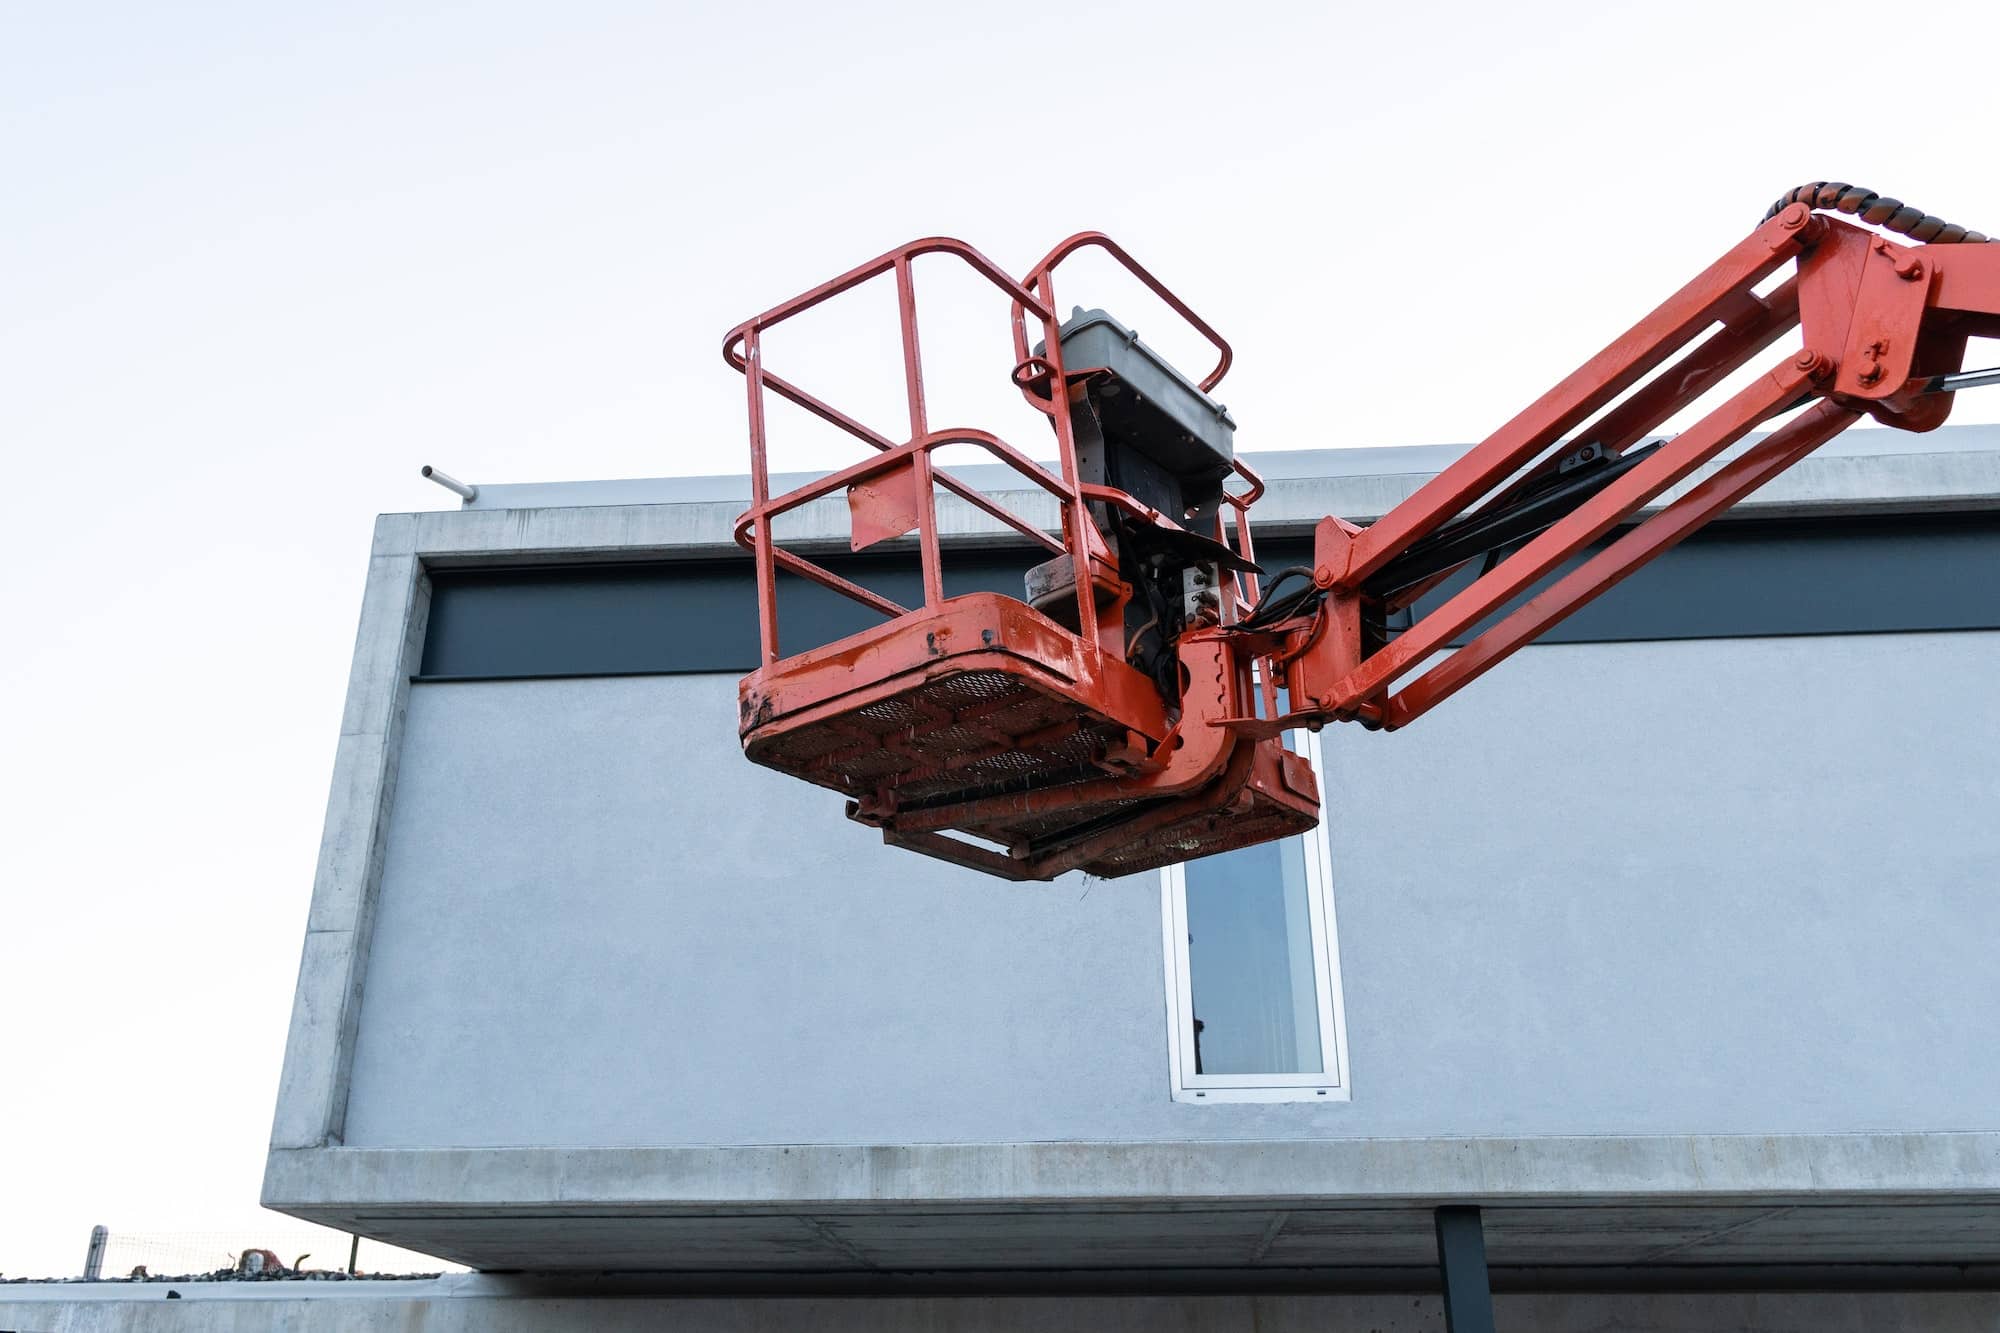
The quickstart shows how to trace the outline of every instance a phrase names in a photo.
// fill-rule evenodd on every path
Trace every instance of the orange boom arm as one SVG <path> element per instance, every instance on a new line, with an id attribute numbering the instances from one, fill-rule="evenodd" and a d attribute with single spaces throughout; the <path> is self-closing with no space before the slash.
<path id="1" fill-rule="evenodd" d="M 1316 528 L 1313 562 L 1260 585 L 1247 515 L 1263 485 L 1233 453 L 1233 420 L 1208 395 L 1230 367 L 1230 347 L 1207 323 L 1106 236 L 1072 236 L 1018 282 L 963 242 L 934 238 L 908 244 L 737 327 L 724 350 L 748 385 L 754 502 L 735 529 L 756 560 L 762 660 L 741 685 L 741 736 L 750 759 L 846 794 L 849 814 L 896 844 L 1012 879 L 1043 879 L 1075 868 L 1115 876 L 1293 834 L 1317 823 L 1320 797 L 1310 767 L 1282 743 L 1285 731 L 1339 720 L 1392 729 L 1413 721 L 1864 416 L 1913 432 L 1943 424 L 1958 389 L 2000 377 L 1961 369 L 1968 338 L 2000 336 L 2000 245 L 1862 189 L 1821 183 L 1788 194 L 1755 231 L 1595 357 L 1368 528 L 1329 515 Z M 1013 313 L 1014 385 L 1051 423 L 1058 455 L 1053 472 L 989 431 L 933 424 L 926 408 L 911 261 L 926 254 L 954 258 L 982 276 Z M 900 440 L 877 432 L 763 366 L 762 335 L 790 317 L 880 277 L 895 283 L 909 430 Z M 1215 346 L 1219 361 L 1198 383 L 1182 375 L 1101 310 L 1058 319 L 1053 271 L 1087 245 L 1105 250 Z M 903 607 L 778 544 L 773 521 L 811 501 L 845 492 L 855 551 L 914 533 L 924 603 Z M 947 597 L 935 494 L 944 489 L 1049 552 L 1017 599 L 990 592 Z M 770 495 L 764 404 L 772 392 L 866 443 L 874 455 L 781 496 Z M 778 575 L 815 582 L 879 611 L 883 625 L 789 657 L 779 651 Z M 944 445 L 979 446 L 1046 497 L 1061 520 L 1052 532 L 932 464 Z M 1797 328 L 1803 342 L 1671 440 L 1648 435 Z M 1696 470 L 1782 417 L 1774 430 L 1663 507 L 1631 521 Z M 1402 624 L 1421 596 L 1477 561 L 1478 573 L 1426 614 Z M 1875 233 L 1849 217 L 1910 236 L 1914 245 Z"/>

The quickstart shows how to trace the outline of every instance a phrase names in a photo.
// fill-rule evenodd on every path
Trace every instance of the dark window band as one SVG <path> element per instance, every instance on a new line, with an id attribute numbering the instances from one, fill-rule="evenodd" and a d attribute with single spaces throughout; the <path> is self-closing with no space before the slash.
<path id="1" fill-rule="evenodd" d="M 1634 575 L 1545 636 L 1545 642 L 1607 642 L 1696 638 L 2000 629 L 2000 515 L 1936 516 L 1728 524 L 1705 530 Z M 756 603 L 748 557 L 715 561 L 436 571 L 420 678 L 454 680 L 749 671 L 758 663 Z M 880 623 L 882 617 L 839 595 L 790 577 L 780 582 L 781 649 L 797 652 Z M 946 555 L 947 594 L 989 589 L 1020 595 L 1023 573 L 1041 553 L 988 550 Z M 851 557 L 825 561 L 830 568 L 906 606 L 922 600 L 911 558 Z M 1309 540 L 1260 545 L 1259 560 L 1268 569 L 1311 561 Z M 1426 600 L 1431 604 L 1453 591 L 1449 584 Z"/>

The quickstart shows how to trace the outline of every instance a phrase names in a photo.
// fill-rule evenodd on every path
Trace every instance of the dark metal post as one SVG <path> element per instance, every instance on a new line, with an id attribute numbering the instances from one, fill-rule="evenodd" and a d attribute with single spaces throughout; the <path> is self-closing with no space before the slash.
<path id="1" fill-rule="evenodd" d="M 349 1277 L 355 1276 L 358 1256 L 359 1235 L 356 1233 L 351 1236 L 350 1252 L 348 1261 L 347 1272 Z"/>
<path id="2" fill-rule="evenodd" d="M 1447 1333 L 1494 1333 L 1495 1325 L 1480 1210 L 1472 1206 L 1446 1206 L 1435 1209 L 1437 1244 L 1442 1280 Z"/>

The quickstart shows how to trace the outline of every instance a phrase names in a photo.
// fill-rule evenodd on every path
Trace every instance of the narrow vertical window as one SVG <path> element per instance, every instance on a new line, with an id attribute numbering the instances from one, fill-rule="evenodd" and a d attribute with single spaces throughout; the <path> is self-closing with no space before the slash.
<path id="1" fill-rule="evenodd" d="M 1323 824 L 1308 834 L 1172 866 L 1162 872 L 1173 1096 L 1182 1101 L 1344 1100 L 1347 1096 L 1346 1057 L 1326 828 Z M 1319 770 L 1316 736 L 1291 737 Z"/>

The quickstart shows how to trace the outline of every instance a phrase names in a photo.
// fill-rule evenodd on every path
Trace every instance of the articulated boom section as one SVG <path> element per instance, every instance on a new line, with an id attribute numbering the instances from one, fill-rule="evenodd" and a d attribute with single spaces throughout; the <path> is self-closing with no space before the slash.
<path id="1" fill-rule="evenodd" d="M 1113 877 L 1297 833 L 1318 822 L 1315 774 L 1283 736 L 1339 719 L 1390 729 L 1412 721 L 1863 416 L 1919 432 L 1943 424 L 1957 388 L 2000 376 L 1960 373 L 1967 338 L 2000 336 L 2000 247 L 1907 209 L 1893 215 L 1930 244 L 1906 245 L 1814 208 L 1838 208 L 1877 223 L 1901 206 L 1841 185 L 1804 190 L 1665 304 L 1396 508 L 1364 530 L 1331 515 L 1317 526 L 1313 566 L 1286 569 L 1260 587 L 1247 514 L 1264 487 L 1233 452 L 1233 420 L 1208 395 L 1229 367 L 1229 347 L 1203 320 L 1102 234 L 1070 238 L 1018 283 L 964 243 L 935 238 L 908 244 L 733 329 L 724 354 L 748 379 L 754 498 L 735 535 L 756 557 L 763 664 L 741 682 L 741 739 L 752 760 L 844 793 L 852 819 L 880 828 L 887 842 L 1012 879 L 1044 879 L 1074 868 Z M 933 427 L 924 400 L 911 261 L 929 254 L 969 264 L 1013 307 L 1014 384 L 1054 430 L 1056 472 L 982 429 Z M 764 366 L 760 335 L 790 317 L 881 276 L 896 283 L 909 417 L 907 438 L 887 438 Z M 1102 310 L 1057 317 L 1053 270 L 1086 245 L 1105 250 L 1216 346 L 1219 361 L 1200 382 L 1188 380 Z M 906 608 L 777 543 L 776 517 L 844 491 L 854 550 L 913 538 L 924 603 Z M 942 488 L 1049 552 L 1016 598 L 991 592 L 944 596 L 936 492 Z M 868 444 L 874 456 L 776 498 L 770 494 L 763 413 L 772 392 Z M 814 581 L 882 613 L 881 626 L 787 657 L 779 651 L 778 574 Z M 1060 516 L 1054 533 L 932 463 L 943 445 L 975 445 L 1008 466 Z M 1671 440 L 1648 434 L 1798 327 L 1804 343 Z M 1637 524 L 1632 518 L 1735 443 L 1790 413 L 1771 433 Z M 1755 289 L 1790 264 L 1796 272 L 1761 296 Z"/>

